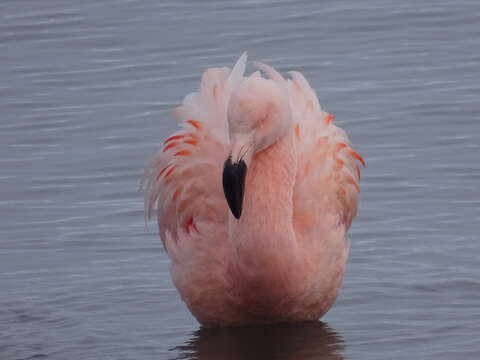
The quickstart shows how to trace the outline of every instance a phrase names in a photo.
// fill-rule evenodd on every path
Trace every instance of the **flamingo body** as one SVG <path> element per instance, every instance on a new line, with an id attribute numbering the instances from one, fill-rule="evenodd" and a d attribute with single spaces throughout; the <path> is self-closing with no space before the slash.
<path id="1" fill-rule="evenodd" d="M 357 211 L 361 158 L 350 146 L 346 133 L 332 122 L 333 117 L 322 110 L 314 91 L 300 73 L 292 72 L 287 80 L 266 64 L 257 65 L 269 78 L 263 78 L 258 71 L 248 77 L 244 76 L 246 57 L 244 53 L 232 69 L 224 68 L 208 69 L 203 75 L 199 91 L 188 95 L 181 106 L 174 110 L 174 116 L 179 120 L 181 129 L 165 140 L 163 148 L 154 157 L 146 172 L 146 210 L 148 218 L 157 208 L 160 236 L 172 261 L 171 270 L 174 283 L 193 315 L 205 326 L 233 326 L 253 324 L 315 320 L 327 312 L 333 304 L 341 286 L 349 249 L 346 233 Z M 239 172 L 230 183 L 226 168 Z"/>

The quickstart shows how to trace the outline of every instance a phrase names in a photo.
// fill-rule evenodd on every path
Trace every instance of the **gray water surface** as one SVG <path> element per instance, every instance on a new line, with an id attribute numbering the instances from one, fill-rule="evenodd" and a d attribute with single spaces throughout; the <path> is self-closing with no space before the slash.
<path id="1" fill-rule="evenodd" d="M 48 0 L 3 0 L 0 9 L 0 359 L 480 359 L 480 181 L 479 141 L 480 133 L 480 2 L 470 0 L 266 1 Z M 252 59 L 270 63 L 281 71 L 298 70 L 305 74 L 318 93 L 324 108 L 337 116 L 336 122 L 347 130 L 354 145 L 369 163 L 362 178 L 361 209 L 350 233 L 352 249 L 344 287 L 335 306 L 320 323 L 262 329 L 221 331 L 200 329 L 173 288 L 168 271 L 168 259 L 163 250 L 154 224 L 144 229 L 142 196 L 138 190 L 143 168 L 164 137 L 177 127 L 168 112 L 196 87 L 201 73 L 206 67 L 231 65 L 245 49 Z"/>

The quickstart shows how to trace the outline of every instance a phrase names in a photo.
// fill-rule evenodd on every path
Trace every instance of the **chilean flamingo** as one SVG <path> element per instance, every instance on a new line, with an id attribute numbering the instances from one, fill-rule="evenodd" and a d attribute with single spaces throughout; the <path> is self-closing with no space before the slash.
<path id="1" fill-rule="evenodd" d="M 323 111 L 313 89 L 299 72 L 291 72 L 288 80 L 267 64 L 255 64 L 259 71 L 245 77 L 246 53 L 239 58 L 233 68 L 212 68 L 204 71 L 199 90 L 186 96 L 182 104 L 172 112 L 182 128 L 165 140 L 163 147 L 154 157 L 146 172 L 145 206 L 147 218 L 157 209 L 160 235 L 171 261 L 171 275 L 180 295 L 199 322 L 206 326 L 227 326 L 316 320 L 328 311 L 336 299 L 343 277 L 349 249 L 346 233 L 357 211 L 360 171 L 364 159 L 351 148 L 346 132 L 332 123 L 334 116 Z"/>

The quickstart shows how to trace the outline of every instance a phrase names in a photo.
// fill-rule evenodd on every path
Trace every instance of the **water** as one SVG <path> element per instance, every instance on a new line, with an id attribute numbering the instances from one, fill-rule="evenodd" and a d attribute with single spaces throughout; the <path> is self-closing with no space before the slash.
<path id="1" fill-rule="evenodd" d="M 352 359 L 480 359 L 480 244 L 478 237 L 480 210 L 479 114 L 480 4 L 476 1 L 291 1 L 206 1 L 104 0 L 66 1 L 5 0 L 0 3 L 0 359 L 8 359 Z M 361 211 L 351 230 L 352 250 L 344 287 L 336 305 L 320 323 L 258 330 L 214 331 L 200 329 L 181 302 L 169 279 L 167 259 L 153 223 L 147 231 L 143 222 L 143 203 L 138 187 L 144 165 L 166 135 L 177 127 L 167 114 L 196 85 L 203 68 L 230 65 L 246 49 L 252 60 L 262 60 L 283 70 L 302 70 L 317 90 L 324 108 L 335 114 L 369 164 L 362 179 Z"/>

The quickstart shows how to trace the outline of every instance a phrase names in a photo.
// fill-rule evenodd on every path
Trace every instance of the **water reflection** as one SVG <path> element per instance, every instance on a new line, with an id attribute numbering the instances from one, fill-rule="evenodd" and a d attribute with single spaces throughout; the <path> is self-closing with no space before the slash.
<path id="1" fill-rule="evenodd" d="M 206 329 L 202 328 L 194 332 L 190 340 L 174 349 L 179 353 L 177 359 L 204 360 L 269 359 L 293 359 L 297 360 L 316 359 L 330 359 L 341 360 L 344 347 L 343 338 L 326 324 L 321 322 L 310 322 L 312 323 L 293 324 L 264 327 L 228 329 Z"/>

